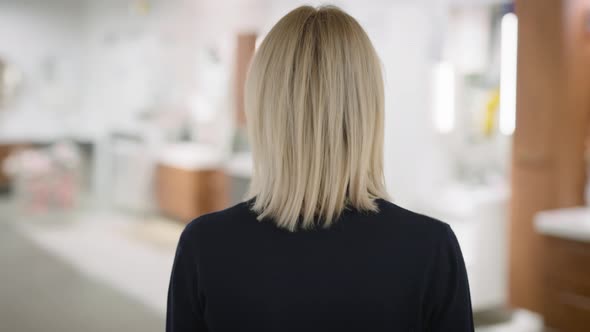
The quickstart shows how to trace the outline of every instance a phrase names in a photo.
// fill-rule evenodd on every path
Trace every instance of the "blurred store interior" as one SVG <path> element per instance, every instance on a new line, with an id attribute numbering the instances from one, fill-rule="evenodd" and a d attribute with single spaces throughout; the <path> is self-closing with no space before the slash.
<path id="1" fill-rule="evenodd" d="M 248 185 L 251 166 L 242 101 L 242 88 L 249 62 L 258 44 L 277 19 L 296 6 L 321 2 L 289 0 L 0 0 L 0 330 L 20 332 L 53 331 L 163 331 L 168 280 L 176 243 L 184 225 L 195 217 L 240 202 Z M 369 34 L 383 63 L 386 83 L 385 172 L 387 187 L 395 203 L 449 222 L 458 237 L 467 264 L 477 331 L 590 331 L 590 206 L 589 165 L 590 75 L 590 0 L 338 0 L 330 1 L 356 17 Z"/>

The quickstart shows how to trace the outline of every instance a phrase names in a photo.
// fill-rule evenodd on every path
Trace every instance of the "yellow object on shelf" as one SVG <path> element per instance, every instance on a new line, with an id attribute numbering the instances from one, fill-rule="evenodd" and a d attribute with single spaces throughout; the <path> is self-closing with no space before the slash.
<path id="1" fill-rule="evenodd" d="M 483 125 L 483 133 L 487 138 L 493 134 L 499 107 L 499 89 L 494 89 L 486 105 L 486 109 L 485 114 Z"/>

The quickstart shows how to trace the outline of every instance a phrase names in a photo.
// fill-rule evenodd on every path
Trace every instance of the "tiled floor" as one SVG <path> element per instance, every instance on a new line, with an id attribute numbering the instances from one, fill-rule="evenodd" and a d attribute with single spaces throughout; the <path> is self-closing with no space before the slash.
<path id="1" fill-rule="evenodd" d="M 175 245 L 181 230 L 180 226 L 174 227 L 175 223 L 168 223 L 172 226 L 166 228 L 157 221 L 143 220 L 125 215 L 100 213 L 77 216 L 75 220 L 64 224 L 51 225 L 39 223 L 21 223 L 17 226 L 19 231 L 41 248 L 67 262 L 87 277 L 104 282 L 123 293 L 136 299 L 154 310 L 163 314 L 166 306 L 167 287 L 174 255 Z M 152 228 L 163 230 L 158 238 Z"/>
<path id="2" fill-rule="evenodd" d="M 538 315 L 525 310 L 515 310 L 511 311 L 501 310 L 496 310 L 494 311 L 475 313 L 476 332 L 544 332 L 541 316 Z"/>
<path id="3" fill-rule="evenodd" d="M 164 331 L 164 313 L 160 310 L 156 310 L 137 298 L 121 291 L 103 279 L 89 277 L 78 265 L 59 256 L 55 252 L 42 247 L 21 232 L 14 224 L 6 219 L 5 211 L 0 212 L 0 308 L 0 331 L 29 332 L 72 332 L 76 331 L 95 332 L 113 331 L 148 332 Z"/>

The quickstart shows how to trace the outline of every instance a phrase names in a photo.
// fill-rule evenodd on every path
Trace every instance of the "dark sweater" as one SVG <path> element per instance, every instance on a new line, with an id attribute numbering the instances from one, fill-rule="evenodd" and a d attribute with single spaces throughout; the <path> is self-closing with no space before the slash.
<path id="1" fill-rule="evenodd" d="M 385 200 L 378 200 L 380 212 L 370 214 L 346 210 L 331 228 L 292 232 L 280 229 L 269 221 L 258 222 L 247 201 L 222 211 L 202 216 L 191 222 L 181 235 L 170 282 L 166 330 L 170 332 L 225 331 L 329 332 L 428 331 L 460 332 L 473 330 L 470 296 L 464 261 L 455 235 L 447 224 L 409 211 Z"/>

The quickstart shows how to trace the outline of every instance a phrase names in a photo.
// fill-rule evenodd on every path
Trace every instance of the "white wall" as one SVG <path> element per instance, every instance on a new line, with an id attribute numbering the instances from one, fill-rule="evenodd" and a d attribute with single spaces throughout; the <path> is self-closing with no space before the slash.
<path id="1" fill-rule="evenodd" d="M 153 1 L 145 12 L 132 1 L 88 1 L 84 11 L 85 19 L 85 41 L 82 46 L 84 66 L 83 106 L 85 126 L 100 136 L 117 123 L 129 121 L 146 109 L 152 107 L 172 107 L 178 97 L 190 89 L 195 71 L 194 67 L 195 59 L 190 57 L 195 53 L 194 37 L 190 34 L 193 28 L 189 23 L 194 19 L 194 12 L 181 0 Z"/>
<path id="2" fill-rule="evenodd" d="M 75 92 L 80 80 L 79 76 L 81 65 L 78 46 L 82 38 L 79 27 L 82 22 L 80 15 L 82 8 L 80 1 L 71 0 L 37 1 L 31 0 L 2 0 L 0 4 L 0 57 L 23 73 L 24 85 L 18 103 L 13 104 L 0 115 L 0 138 L 7 140 L 17 140 L 21 137 L 33 134 L 40 139 L 64 134 L 67 123 L 66 119 L 79 108 L 78 94 Z M 32 123 L 36 123 L 33 128 Z"/>
<path id="3" fill-rule="evenodd" d="M 199 68 L 199 58 L 204 49 L 211 48 L 217 50 L 222 62 L 228 69 L 226 75 L 231 75 L 236 32 L 256 30 L 265 12 L 264 2 L 257 0 L 230 0 L 220 1 L 198 0 L 149 0 L 149 9 L 142 13 L 137 6 L 137 1 L 87 1 L 85 12 L 86 40 L 83 46 L 86 64 L 83 108 L 87 115 L 86 120 L 89 126 L 102 127 L 101 132 L 117 123 L 128 121 L 146 108 L 154 106 L 163 112 L 190 107 L 190 98 L 200 87 L 203 68 Z"/>

